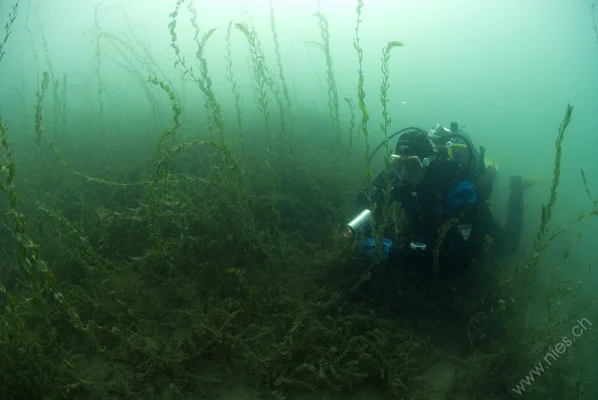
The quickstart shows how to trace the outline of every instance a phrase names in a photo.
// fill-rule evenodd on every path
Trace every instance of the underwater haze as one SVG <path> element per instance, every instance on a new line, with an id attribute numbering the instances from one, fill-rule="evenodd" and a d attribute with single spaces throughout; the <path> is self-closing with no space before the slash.
<path id="1" fill-rule="evenodd" d="M 596 274 L 598 229 L 598 6 L 593 0 L 100 0 L 0 0 L 0 127 L 0 399 L 408 399 L 412 400 L 597 399 L 598 303 Z M 411 280 L 408 265 L 393 269 L 364 257 L 357 241 L 344 239 L 341 228 L 356 215 L 356 198 L 385 169 L 401 128 L 449 126 L 455 121 L 499 170 L 489 207 L 501 223 L 507 218 L 510 176 L 522 175 L 531 185 L 525 192 L 523 230 L 519 252 L 508 257 L 478 257 L 463 281 Z"/>

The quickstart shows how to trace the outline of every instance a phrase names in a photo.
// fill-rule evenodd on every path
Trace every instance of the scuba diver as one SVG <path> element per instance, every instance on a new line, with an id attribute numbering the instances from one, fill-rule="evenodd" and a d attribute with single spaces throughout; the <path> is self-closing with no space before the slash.
<path id="1" fill-rule="evenodd" d="M 521 235 L 523 216 L 523 192 L 531 184 L 518 176 L 511 176 L 507 218 L 504 228 L 494 219 L 488 204 L 497 174 L 497 165 L 486 156 L 483 146 L 476 150 L 469 136 L 457 128 L 459 124 L 452 122 L 449 129 L 438 124 L 427 132 L 419 128 L 411 127 L 395 133 L 388 140 L 399 137 L 387 168 L 376 177 L 369 192 L 365 189 L 359 193 L 357 202 L 362 212 L 344 227 L 343 233 L 346 238 L 361 241 L 363 252 L 372 257 L 381 256 L 389 266 L 421 270 L 426 274 L 432 273 L 442 276 L 459 276 L 467 270 L 473 259 L 481 257 L 490 252 L 513 254 L 517 251 Z M 388 219 L 389 204 L 400 205 L 398 216 Z M 383 238 L 380 248 L 376 246 L 376 240 L 373 236 Z M 372 156 L 388 141 L 384 141 L 373 151 Z M 374 226 L 378 232 L 374 236 Z"/>

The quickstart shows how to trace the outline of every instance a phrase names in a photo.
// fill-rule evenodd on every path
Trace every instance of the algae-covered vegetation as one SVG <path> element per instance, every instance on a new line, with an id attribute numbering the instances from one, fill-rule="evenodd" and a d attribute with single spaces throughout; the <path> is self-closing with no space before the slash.
<path id="1" fill-rule="evenodd" d="M 154 28 L 169 38 L 170 47 L 154 49 L 135 33 L 123 8 L 96 6 L 93 27 L 85 33 L 91 48 L 85 90 L 71 89 L 72 77 L 52 66 L 53 50 L 43 34 L 35 39 L 27 1 L 17 0 L 0 19 L 6 23 L 0 42 L 0 79 L 11 71 L 13 31 L 21 24 L 34 44 L 43 44 L 45 63 L 31 47 L 40 74 L 0 84 L 23 109 L 0 105 L 0 399 L 180 399 L 215 398 L 418 399 L 590 399 L 598 393 L 591 383 L 595 350 L 554 364 L 518 393 L 514 389 L 572 325 L 585 320 L 595 323 L 595 298 L 579 298 L 569 277 L 555 269 L 550 274 L 543 315 L 528 315 L 539 273 L 549 267 L 545 253 L 580 224 L 593 222 L 598 214 L 594 175 L 581 171 L 581 185 L 589 199 L 587 209 L 563 226 L 552 223 L 557 212 L 563 148 L 575 110 L 568 104 L 560 126 L 555 126 L 554 166 L 549 199 L 537 212 L 542 218 L 530 252 L 508 260 L 480 259 L 463 282 L 420 282 L 407 271 L 383 269 L 362 259 L 358 249 L 339 235 L 357 190 L 371 186 L 373 131 L 387 140 L 393 115 L 388 92 L 393 84 L 391 56 L 409 45 L 391 36 L 381 46 L 379 75 L 369 75 L 364 68 L 363 12 L 368 2 L 354 1 L 354 37 L 342 38 L 356 55 L 353 91 L 341 93 L 327 17 L 320 9 L 312 11 L 318 40 L 306 44 L 320 51 L 322 65 L 305 65 L 326 78 L 322 115 L 312 115 L 313 108 L 302 106 L 279 37 L 277 2 L 269 1 L 268 33 L 260 34 L 249 13 L 218 30 L 202 17 L 201 2 L 175 1 L 166 26 Z M 146 97 L 132 104 L 114 97 L 114 86 L 124 80 Z M 120 16 L 121 30 L 103 28 L 102 13 Z M 373 102 L 383 105 L 380 127 L 369 121 Z M 318 141 L 297 122 L 319 120 Z M 159 63 L 155 55 L 168 52 L 174 71 Z M 217 36 L 223 44 L 217 61 L 210 46 Z M 379 92 L 366 93 L 366 81 L 380 81 Z M 123 76 L 116 80 L 106 72 L 108 62 Z M 273 55 L 265 50 L 263 43 L 274 43 Z M 250 79 L 241 83 L 238 76 L 246 70 Z M 386 141 L 386 163 L 393 144 Z M 35 90 L 28 95 L 22 91 L 33 83 Z M 578 315 L 565 305 L 576 302 Z M 118 112 L 124 107 L 136 108 L 134 112 Z"/>

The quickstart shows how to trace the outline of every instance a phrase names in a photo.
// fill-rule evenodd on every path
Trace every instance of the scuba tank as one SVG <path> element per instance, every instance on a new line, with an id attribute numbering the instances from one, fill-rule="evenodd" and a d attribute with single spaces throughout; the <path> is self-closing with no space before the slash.
<path id="1" fill-rule="evenodd" d="M 372 160 L 377 152 L 390 140 L 397 136 L 410 131 L 426 133 L 433 145 L 438 156 L 436 160 L 440 162 L 447 161 L 454 161 L 458 168 L 457 176 L 451 179 L 454 183 L 466 179 L 470 179 L 476 186 L 480 198 L 486 200 L 490 197 L 494 184 L 498 169 L 497 164 L 487 157 L 483 146 L 479 146 L 479 150 L 476 149 L 472 140 L 467 133 L 463 132 L 463 128 L 460 128 L 456 122 L 451 122 L 450 129 L 438 124 L 431 128 L 428 132 L 416 127 L 410 127 L 399 130 L 384 140 L 376 147 L 375 147 L 370 155 L 370 160 Z M 440 170 L 444 168 L 439 166 Z"/>
<path id="2" fill-rule="evenodd" d="M 428 137 L 434 145 L 441 158 L 447 159 L 455 162 L 460 165 L 462 171 L 465 176 L 469 176 L 475 168 L 481 155 L 477 152 L 471 138 L 464 132 L 459 131 L 457 122 L 452 122 L 450 129 L 438 124 L 432 127 L 428 132 Z"/>

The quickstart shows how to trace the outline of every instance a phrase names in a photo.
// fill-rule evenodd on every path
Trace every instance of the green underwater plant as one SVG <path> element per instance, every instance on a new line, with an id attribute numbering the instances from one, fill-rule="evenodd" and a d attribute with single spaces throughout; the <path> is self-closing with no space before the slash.
<path id="1" fill-rule="evenodd" d="M 93 336 L 87 324 L 83 323 L 77 311 L 63 294 L 54 275 L 42 255 L 41 246 L 32 239 L 15 185 L 16 170 L 12 145 L 9 138 L 7 125 L 0 115 L 0 192 L 6 200 L 7 214 L 12 222 L 12 239 L 14 243 L 14 258 L 4 259 L 0 287 L 0 300 L 3 306 L 0 330 L 0 356 L 4 362 L 0 374 L 0 393 L 3 398 L 38 398 L 54 390 L 54 385 L 67 382 L 70 384 L 76 382 L 77 374 L 69 365 L 66 353 L 59 350 L 66 339 L 63 333 L 58 327 L 64 320 L 78 332 L 84 333 L 93 342 Z M 44 79 L 38 94 L 35 120 L 39 143 L 43 137 L 41 100 L 49 83 L 49 75 L 44 72 Z M 17 18 L 18 3 L 14 6 L 6 28 L 6 35 L 2 43 L 6 43 L 12 25 Z M 55 348 L 55 352 L 47 353 L 46 348 Z M 63 392 L 68 391 L 66 385 Z"/>
<path id="2" fill-rule="evenodd" d="M 212 81 L 208 71 L 208 63 L 204 53 L 207 42 L 215 31 L 215 28 L 208 31 L 200 38 L 200 29 L 197 22 L 197 12 L 191 3 L 188 8 L 192 15 L 191 22 L 194 32 L 193 39 L 197 48 L 195 55 L 199 62 L 199 75 L 196 74 L 181 54 L 181 50 L 177 42 L 178 37 L 176 32 L 177 20 L 183 0 L 178 0 L 176 4 L 175 9 L 170 15 L 170 22 L 168 26 L 171 38 L 171 46 L 174 50 L 177 59 L 174 65 L 181 65 L 184 70 L 184 75 L 188 75 L 198 86 L 204 97 L 207 115 L 210 122 L 210 130 L 218 135 L 220 140 L 224 140 L 225 131 L 224 128 L 224 122 L 221 111 L 221 107 L 215 96 L 212 86 Z"/>
<path id="3" fill-rule="evenodd" d="M 582 183 L 590 201 L 593 205 L 594 209 L 598 209 L 598 198 L 594 198 L 588 186 L 586 175 L 584 170 L 582 169 L 581 168 L 580 173 L 581 173 Z"/>
<path id="4" fill-rule="evenodd" d="M 348 157 L 352 157 L 353 146 L 354 146 L 353 142 L 354 138 L 353 139 L 356 123 L 356 110 L 354 104 L 353 99 L 345 97 L 345 101 L 348 107 L 350 115 L 350 120 L 348 134 Z"/>
<path id="5" fill-rule="evenodd" d="M 313 15 L 318 19 L 322 40 L 322 43 L 315 43 L 322 51 L 324 53 L 326 65 L 326 77 L 328 88 L 328 105 L 329 115 L 332 125 L 332 131 L 335 136 L 337 155 L 337 159 L 342 162 L 344 157 L 342 149 L 340 114 L 339 109 L 339 96 L 334 71 L 330 46 L 330 35 L 328 21 L 324 15 L 319 11 Z"/>
<path id="6" fill-rule="evenodd" d="M 99 134 L 104 136 L 106 132 L 105 111 L 104 97 L 105 89 L 105 83 L 101 74 L 103 57 L 102 56 L 101 35 L 98 34 L 96 38 L 94 58 L 96 59 L 94 65 L 97 87 L 97 98 L 99 107 L 100 121 L 100 129 Z M 94 13 L 94 27 L 97 32 L 101 31 L 99 20 L 98 11 L 100 4 L 98 3 L 95 8 Z"/>
<path id="7" fill-rule="evenodd" d="M 38 21 L 39 29 L 41 34 L 42 44 L 44 50 L 44 54 L 46 58 L 47 67 L 47 71 L 44 71 L 44 80 L 47 73 L 52 86 L 53 104 L 54 130 L 58 130 L 59 128 L 58 120 L 61 115 L 63 107 L 61 104 L 60 87 L 60 80 L 56 76 L 54 68 L 51 60 L 47 41 L 43 25 L 38 14 Z"/>
<path id="8" fill-rule="evenodd" d="M 225 131 L 221 108 L 220 104 L 216 98 L 212 85 L 212 80 L 209 75 L 208 62 L 204 54 L 207 42 L 216 30 L 215 28 L 211 29 L 204 33 L 201 39 L 199 38 L 200 30 L 197 20 L 197 12 L 192 3 L 189 3 L 188 8 L 192 15 L 191 22 L 194 32 L 193 38 L 197 49 L 195 55 L 199 63 L 199 70 L 202 78 L 195 79 L 205 97 L 208 107 L 208 111 L 212 117 L 216 132 L 220 140 L 224 142 L 225 136 Z"/>
<path id="9" fill-rule="evenodd" d="M 63 74 L 62 84 L 59 99 L 61 120 L 62 125 L 61 126 L 63 134 L 66 134 L 67 130 L 67 86 L 68 88 L 67 81 L 67 75 Z"/>
<path id="10" fill-rule="evenodd" d="M 369 116 L 365 99 L 364 83 L 363 60 L 363 51 L 359 34 L 359 29 L 361 22 L 361 11 L 364 5 L 363 0 L 358 0 L 358 5 L 356 9 L 357 14 L 357 18 L 355 31 L 354 48 L 357 52 L 359 69 L 358 70 L 358 84 L 357 89 L 358 107 L 362 115 L 360 129 L 364 136 L 365 142 L 365 148 L 364 159 L 366 163 L 365 175 L 366 179 L 368 193 L 368 197 L 371 198 L 372 173 L 370 157 L 370 148 L 368 126 Z"/>
<path id="11" fill-rule="evenodd" d="M 264 133 L 264 138 L 266 149 L 266 160 L 268 167 L 272 189 L 270 202 L 271 210 L 277 221 L 281 220 L 277 202 L 277 192 L 279 184 L 278 174 L 276 174 L 277 166 L 277 161 L 275 155 L 275 140 L 273 136 L 271 120 L 271 113 L 269 109 L 269 94 L 271 86 L 269 83 L 269 74 L 265 62 L 265 57 L 262 50 L 261 44 L 254 29 L 249 27 L 246 23 L 235 23 L 235 28 L 244 35 L 249 45 L 250 54 L 252 62 L 252 75 L 256 89 L 255 92 L 259 111 L 263 117 L 265 126 Z"/>
<path id="12" fill-rule="evenodd" d="M 5 52 L 4 48 L 12 33 L 12 29 L 18 15 L 20 1 L 17 1 L 13 6 L 11 11 L 8 16 L 8 21 L 5 25 L 4 33 L 4 37 L 0 43 L 0 64 L 4 58 Z"/>
<path id="13" fill-rule="evenodd" d="M 390 89 L 389 76 L 389 66 L 390 54 L 393 48 L 398 47 L 403 47 L 404 43 L 397 41 L 390 42 L 383 48 L 381 64 L 382 78 L 382 83 L 380 87 L 380 101 L 382 105 L 382 112 L 383 122 L 379 125 L 384 135 L 384 141 L 386 150 L 385 161 L 386 168 L 390 163 L 390 152 L 388 136 L 388 130 L 392 121 L 392 120 L 388 112 L 388 104 L 389 100 L 388 95 L 388 90 Z"/>
<path id="14" fill-rule="evenodd" d="M 384 136 L 385 156 L 384 158 L 385 168 L 389 169 L 391 160 L 390 158 L 391 152 L 389 145 L 388 131 L 390 127 L 392 120 L 388 112 L 388 105 L 389 101 L 388 92 L 390 88 L 389 77 L 389 66 L 390 54 L 393 48 L 398 47 L 403 47 L 404 43 L 397 41 L 391 41 L 382 50 L 381 68 L 382 76 L 382 82 L 380 86 L 380 102 L 382 106 L 382 121 L 380 125 L 381 130 Z M 383 204 L 378 204 L 374 207 L 380 207 L 382 212 L 382 220 L 386 221 L 390 219 L 384 217 L 390 201 L 391 183 L 389 177 L 386 175 Z M 386 230 L 386 226 L 383 222 L 379 230 L 380 232 L 384 232 Z M 378 237 L 379 241 L 383 241 L 383 237 Z"/>
<path id="15" fill-rule="evenodd" d="M 234 22 L 231 20 L 227 26 L 226 41 L 226 62 L 227 78 L 231 86 L 231 90 L 234 97 L 234 101 L 239 142 L 240 142 L 241 152 L 244 156 L 245 150 L 244 151 L 243 119 L 243 114 L 241 104 L 241 95 L 238 90 L 238 86 L 234 76 L 232 64 L 232 42 L 231 37 L 232 27 Z"/>
<path id="16" fill-rule="evenodd" d="M 281 85 L 284 98 L 284 101 L 290 122 L 290 126 L 287 126 L 285 113 L 282 108 L 282 103 L 277 95 L 278 102 L 280 107 L 281 129 L 290 151 L 290 155 L 292 159 L 295 157 L 295 152 L 293 139 L 294 131 L 294 119 L 292 111 L 292 104 L 289 93 L 287 82 L 284 74 L 284 70 L 280 53 L 280 45 L 276 27 L 276 20 L 272 0 L 269 1 L 270 13 L 270 23 L 273 41 L 275 46 L 274 48 L 278 70 L 278 77 Z"/>
<path id="17" fill-rule="evenodd" d="M 155 164 L 155 173 L 157 177 L 166 178 L 168 175 L 168 165 L 172 159 L 172 155 L 171 151 L 178 138 L 179 129 L 181 124 L 181 108 L 173 91 L 166 83 L 154 77 L 148 78 L 148 82 L 158 86 L 166 92 L 171 103 L 173 114 L 173 124 L 171 128 L 166 131 L 158 138 L 155 151 L 156 158 L 160 158 L 160 162 Z M 170 146 L 164 150 L 166 146 L 166 141 L 170 138 Z M 163 150 L 166 154 L 162 156 Z"/>
<path id="18" fill-rule="evenodd" d="M 562 318 L 550 307 L 546 330 L 527 326 L 521 313 L 509 313 L 512 302 L 525 300 L 519 293 L 542 266 L 539 254 L 531 255 L 509 282 L 487 280 L 468 297 L 453 288 L 412 287 L 400 271 L 366 269 L 336 230 L 339 217 L 345 212 L 337 194 L 343 188 L 327 149 L 315 149 L 313 156 L 297 150 L 291 163 L 283 139 L 293 136 L 292 92 L 287 87 L 273 5 L 270 1 L 270 20 L 277 74 L 269 73 L 265 52 L 254 25 L 230 22 L 225 34 L 226 56 L 222 70 L 232 89 L 223 90 L 213 83 L 205 45 L 220 32 L 210 29 L 201 36 L 198 11 L 190 5 L 191 34 L 196 51 L 193 68 L 180 49 L 177 25 L 184 0 L 179 0 L 169 18 L 169 42 L 183 75 L 198 84 L 210 127 L 196 129 L 182 99 L 145 47 L 133 34 L 125 14 L 125 33 L 96 32 L 103 53 L 96 52 L 90 72 L 93 77 L 109 54 L 103 45 L 110 45 L 117 70 L 142 80 L 152 108 L 144 112 L 168 126 L 151 128 L 131 145 L 127 141 L 128 125 L 114 125 L 119 142 L 94 154 L 99 161 L 87 159 L 86 147 L 60 147 L 43 132 L 43 94 L 54 77 L 48 72 L 32 102 L 40 145 L 48 145 L 56 157 L 48 161 L 43 180 L 36 179 L 42 162 L 30 159 L 11 139 L 22 135 L 0 117 L 0 205 L 0 283 L 0 397 L 33 399 L 175 398 L 226 397 L 220 390 L 238 386 L 267 398 L 329 398 L 355 396 L 362 390 L 375 390 L 374 397 L 416 400 L 506 397 L 512 378 L 538 351 L 525 351 L 533 339 L 546 341 Z M 366 180 L 371 188 L 369 117 L 364 82 L 366 76 L 360 32 L 363 1 L 358 1 L 354 46 L 359 60 L 357 100 L 344 96 L 349 115 L 347 136 L 340 134 L 339 96 L 329 41 L 328 23 L 321 13 L 318 17 L 325 48 L 329 118 L 339 141 L 349 143 L 342 151 L 347 167 L 357 143 L 354 133 L 365 136 Z M 562 143 L 574 108 L 568 107 L 557 140 L 553 183 L 535 245 L 535 253 L 543 253 L 571 227 L 552 228 L 561 169 Z M 253 110 L 242 105 L 239 76 L 233 74 L 233 27 L 249 46 L 249 64 L 259 122 L 251 121 Z M 382 49 L 380 100 L 383 107 L 381 133 L 386 137 L 390 124 L 390 53 L 400 42 L 390 42 Z M 435 392 L 432 369 L 448 364 L 456 369 L 453 385 L 446 393 Z M 217 99 L 228 94 L 240 135 L 224 137 L 225 113 Z M 465 348 L 458 356 L 441 354 L 451 329 L 462 335 Z M 125 146 L 127 156 L 109 169 L 110 177 L 103 179 L 111 153 Z M 550 302 L 571 292 L 564 282 L 550 286 Z M 580 214 L 578 221 L 598 213 L 583 170 L 581 179 L 594 210 Z M 100 101 L 112 89 L 109 75 L 101 74 Z M 69 119 L 70 140 L 87 128 Z M 439 230 L 436 265 L 448 225 Z M 66 75 L 59 105 L 66 105 Z M 167 121 L 158 120 L 166 106 L 171 111 Z M 187 125 L 197 137 L 184 139 Z M 280 122 L 273 111 L 271 101 L 277 101 Z M 96 121 L 107 117 L 100 111 Z M 249 140 L 256 131 L 256 144 Z"/>
<path id="19" fill-rule="evenodd" d="M 35 126 L 36 142 L 41 151 L 41 144 L 44 139 L 45 131 L 43 123 L 43 107 L 42 103 L 44 99 L 46 92 L 50 82 L 50 77 L 48 72 L 44 70 L 43 74 L 43 78 L 40 87 L 36 93 L 37 103 L 36 101 L 35 116 Z"/>
<path id="20" fill-rule="evenodd" d="M 560 180 L 561 171 L 560 169 L 562 157 L 562 145 L 565 137 L 565 133 L 570 122 L 573 109 L 572 105 L 568 105 L 564 116 L 558 130 L 558 135 L 555 144 L 555 152 L 553 176 L 548 204 L 542 205 L 540 226 L 535 239 L 533 251 L 525 262 L 525 267 L 522 271 L 524 281 L 529 282 L 530 278 L 533 277 L 541 256 L 558 233 L 549 234 L 548 230 L 556 200 L 557 194 L 557 190 Z"/>

